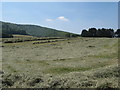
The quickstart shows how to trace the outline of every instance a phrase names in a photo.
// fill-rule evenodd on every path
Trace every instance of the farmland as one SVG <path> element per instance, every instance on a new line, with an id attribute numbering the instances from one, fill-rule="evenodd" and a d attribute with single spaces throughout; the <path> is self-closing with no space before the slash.
<path id="1" fill-rule="evenodd" d="M 118 65 L 118 39 L 116 38 L 84 38 L 80 37 L 74 38 L 42 38 L 27 37 L 25 38 L 5 38 L 1 41 L 3 42 L 0 48 L 2 48 L 2 67 L 3 71 L 1 71 L 2 76 L 3 80 L 2 81 L 2 85 L 3 87 L 14 88 L 31 88 L 35 87 L 40 88 L 42 87 L 47 88 L 117 88 L 118 86 L 118 81 L 120 68 L 119 70 Z"/>

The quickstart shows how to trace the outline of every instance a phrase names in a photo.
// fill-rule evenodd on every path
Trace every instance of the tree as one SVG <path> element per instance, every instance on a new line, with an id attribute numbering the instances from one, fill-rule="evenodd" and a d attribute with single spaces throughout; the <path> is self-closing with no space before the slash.
<path id="1" fill-rule="evenodd" d="M 113 29 L 108 29 L 110 33 L 110 36 L 111 38 L 115 36 L 115 33 Z"/>
<path id="2" fill-rule="evenodd" d="M 88 32 L 87 30 L 83 30 L 81 36 L 84 37 L 110 37 L 110 38 L 114 37 L 114 30 L 112 29 L 104 29 L 106 28 L 98 29 L 98 30 L 95 28 L 89 28 Z M 118 32 L 117 31 L 117 33 L 118 33 Z"/>
<path id="3" fill-rule="evenodd" d="M 117 29 L 117 31 L 115 33 L 116 36 L 119 37 L 120 37 L 120 29 Z"/>
<path id="4" fill-rule="evenodd" d="M 9 34 L 4 33 L 0 34 L 0 39 L 1 37 L 4 38 L 12 38 L 14 37 L 10 34 Z"/>
<path id="5" fill-rule="evenodd" d="M 94 37 L 96 36 L 97 29 L 95 28 L 90 28 L 89 31 L 90 34 L 91 32 L 91 36 Z"/>
<path id="6" fill-rule="evenodd" d="M 70 35 L 73 37 L 79 37 L 81 35 L 75 34 Z"/>
<path id="7" fill-rule="evenodd" d="M 88 35 L 88 31 L 84 29 L 85 30 L 82 30 L 81 36 L 83 37 L 87 37 Z"/>
<path id="8" fill-rule="evenodd" d="M 70 33 L 66 33 L 65 37 L 71 37 L 71 34 Z"/>

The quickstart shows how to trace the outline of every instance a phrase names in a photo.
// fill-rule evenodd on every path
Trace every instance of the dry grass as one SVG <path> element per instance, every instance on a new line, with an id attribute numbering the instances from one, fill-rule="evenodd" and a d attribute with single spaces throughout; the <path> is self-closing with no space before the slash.
<path id="1" fill-rule="evenodd" d="M 32 38 L 34 36 L 26 35 L 13 35 L 14 38 L 26 38 L 31 37 Z"/>
<path id="2" fill-rule="evenodd" d="M 118 83 L 117 81 L 119 77 L 118 72 L 120 72 L 120 70 L 118 67 L 118 54 L 117 49 L 118 40 L 115 38 L 70 38 L 72 39 L 63 40 L 59 40 L 56 42 L 33 44 L 35 41 L 24 42 L 14 43 L 3 43 L 2 46 L 3 51 L 2 51 L 3 68 L 4 74 L 2 74 L 3 76 L 3 87 L 15 87 L 19 88 L 23 87 L 27 88 L 28 87 L 48 87 L 57 88 L 58 87 L 65 88 L 114 88 L 118 87 Z M 41 40 L 40 40 L 36 42 L 41 42 Z"/>

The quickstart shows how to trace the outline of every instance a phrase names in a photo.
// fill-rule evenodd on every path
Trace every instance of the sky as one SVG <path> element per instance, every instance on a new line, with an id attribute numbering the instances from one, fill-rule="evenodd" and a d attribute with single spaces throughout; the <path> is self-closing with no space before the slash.
<path id="1" fill-rule="evenodd" d="M 2 18 L 0 18 L 0 21 L 4 21 L 13 23 L 22 24 L 29 24 L 40 25 L 40 26 L 52 28 L 60 30 L 74 33 L 78 33 L 78 34 L 84 29 L 93 28 L 91 27 L 100 28 L 110 28 L 117 29 L 118 27 L 118 3 L 116 2 L 2 2 Z"/>

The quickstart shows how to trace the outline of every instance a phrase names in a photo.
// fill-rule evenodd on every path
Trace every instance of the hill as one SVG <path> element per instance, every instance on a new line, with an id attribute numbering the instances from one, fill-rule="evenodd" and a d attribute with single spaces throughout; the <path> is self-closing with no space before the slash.
<path id="1" fill-rule="evenodd" d="M 75 37 L 80 35 L 72 33 L 71 33 L 58 30 L 45 27 L 43 27 L 36 25 L 26 25 L 16 24 L 5 22 L 0 22 L 1 25 L 2 23 L 1 27 L 2 25 L 2 29 L 0 29 L 3 33 L 8 34 L 16 34 L 25 35 L 29 35 L 37 37 Z"/>

